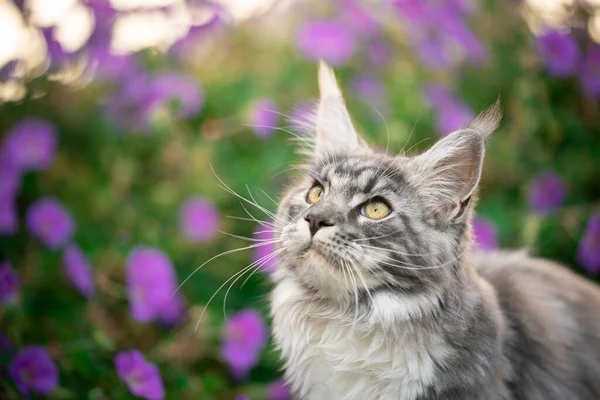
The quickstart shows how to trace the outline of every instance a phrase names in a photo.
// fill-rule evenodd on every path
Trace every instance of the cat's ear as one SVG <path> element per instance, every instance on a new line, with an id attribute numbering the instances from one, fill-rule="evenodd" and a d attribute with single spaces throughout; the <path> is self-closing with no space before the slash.
<path id="1" fill-rule="evenodd" d="M 446 222 L 463 218 L 471 204 L 471 200 L 480 178 L 485 150 L 485 141 L 497 127 L 501 118 L 501 109 L 498 101 L 491 107 L 482 113 L 468 125 L 464 128 L 454 132 L 439 141 L 426 152 L 414 158 L 410 164 L 412 168 L 411 174 L 425 199 L 425 205 L 429 214 L 440 221 Z"/>
<path id="2" fill-rule="evenodd" d="M 352 151 L 360 146 L 358 137 L 348 112 L 340 89 L 339 88 L 333 70 L 321 60 L 319 67 L 318 78 L 320 94 L 320 99 L 316 121 L 316 152 L 334 150 Z"/>

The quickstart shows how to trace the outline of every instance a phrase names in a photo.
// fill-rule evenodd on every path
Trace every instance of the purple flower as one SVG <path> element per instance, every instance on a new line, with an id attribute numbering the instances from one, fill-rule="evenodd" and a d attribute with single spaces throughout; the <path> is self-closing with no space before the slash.
<path id="1" fill-rule="evenodd" d="M 351 85 L 352 89 L 360 96 L 362 100 L 378 111 L 385 116 L 389 112 L 389 108 L 386 97 L 385 88 L 383 84 L 376 77 L 368 75 L 358 75 L 352 80 Z"/>
<path id="2" fill-rule="evenodd" d="M 260 240 L 257 243 L 259 246 L 252 249 L 252 261 L 258 264 L 258 269 L 264 272 L 271 273 L 275 271 L 277 264 L 281 259 L 277 256 L 271 256 L 277 249 L 275 243 L 268 243 L 274 241 L 275 238 L 272 229 L 258 225 L 253 234 L 255 239 Z"/>
<path id="3" fill-rule="evenodd" d="M 36 118 L 29 117 L 22 120 L 11 129 L 6 137 L 2 147 L 2 154 L 8 164 L 20 171 L 42 170 L 47 168 L 53 161 L 55 156 L 57 144 L 55 128 L 52 124 L 46 121 Z"/>
<path id="4" fill-rule="evenodd" d="M 553 171 L 545 171 L 536 176 L 529 185 L 529 207 L 535 212 L 541 214 L 548 213 L 556 210 L 562 206 L 566 199 L 568 190 L 566 185 L 562 178 Z"/>
<path id="5" fill-rule="evenodd" d="M 86 256 L 78 246 L 74 244 L 70 244 L 63 253 L 63 262 L 66 274 L 72 285 L 84 296 L 88 298 L 94 294 L 95 290 L 95 286 L 92 268 Z"/>
<path id="6" fill-rule="evenodd" d="M 148 322 L 165 318 L 167 323 L 172 322 L 178 312 L 179 304 L 173 302 L 179 301 L 174 294 L 177 287 L 175 272 L 171 261 L 165 253 L 157 249 L 146 247 L 137 247 L 128 256 L 126 268 L 126 275 L 130 308 L 134 320 L 138 322 Z"/>
<path id="7" fill-rule="evenodd" d="M 471 122 L 474 117 L 474 113 L 454 94 L 444 87 L 439 85 L 432 84 L 427 87 L 425 91 L 425 99 L 436 112 L 436 121 L 439 134 L 446 135 L 467 125 Z"/>
<path id="8" fill-rule="evenodd" d="M 204 96 L 202 87 L 193 77 L 170 72 L 165 72 L 152 76 L 139 74 L 126 80 L 118 91 L 109 98 L 107 112 L 110 118 L 119 125 L 127 129 L 138 130 L 144 132 L 151 130 L 152 122 L 155 116 L 166 109 L 171 117 L 177 120 L 190 117 L 199 112 L 204 103 Z M 177 106 L 175 110 L 170 110 L 173 105 Z"/>
<path id="9" fill-rule="evenodd" d="M 13 349 L 13 345 L 9 338 L 2 332 L 0 332 L 0 354 L 6 354 L 11 353 Z"/>
<path id="10" fill-rule="evenodd" d="M 497 230 L 493 222 L 485 218 L 476 217 L 471 220 L 472 225 L 474 240 L 474 246 L 478 249 L 486 251 L 496 249 L 498 246 L 497 234 Z"/>
<path id="11" fill-rule="evenodd" d="M 300 30 L 297 39 L 297 47 L 304 57 L 313 61 L 323 60 L 328 63 L 335 66 L 344 64 L 351 58 L 354 53 L 355 47 L 355 39 L 351 31 L 341 22 L 333 20 L 308 21 Z"/>
<path id="12" fill-rule="evenodd" d="M 130 392 L 135 396 L 150 400 L 160 400 L 165 398 L 165 391 L 159 369 L 152 363 L 146 360 L 142 353 L 136 350 L 118 353 L 115 358 L 115 367 L 119 376 L 126 384 Z"/>
<path id="13" fill-rule="evenodd" d="M 600 45 L 594 45 L 587 52 L 583 63 L 581 79 L 585 92 L 590 95 L 595 97 L 600 98 Z"/>
<path id="14" fill-rule="evenodd" d="M 16 296 L 19 285 L 19 279 L 18 274 L 14 270 L 11 265 L 8 261 L 0 261 L 0 302 L 7 303 L 13 301 Z"/>
<path id="15" fill-rule="evenodd" d="M 186 315 L 186 311 L 184 299 L 179 293 L 175 293 L 172 297 L 168 302 L 163 305 L 160 312 L 160 322 L 164 325 L 168 327 L 173 327 L 180 323 L 185 316 Z"/>
<path id="16" fill-rule="evenodd" d="M 88 49 L 88 65 L 95 77 L 107 81 L 122 81 L 131 78 L 137 74 L 141 73 L 141 68 L 138 63 L 136 57 L 132 54 L 123 55 L 113 54 L 109 48 L 97 46 Z"/>
<path id="17" fill-rule="evenodd" d="M 341 0 L 341 14 L 346 23 L 350 25 L 355 31 L 364 36 L 373 36 L 380 32 L 380 26 L 373 16 L 361 5 L 359 1 L 353 0 Z"/>
<path id="18" fill-rule="evenodd" d="M 222 334 L 222 346 L 221 350 L 222 356 L 225 361 L 229 366 L 232 374 L 237 380 L 243 380 L 248 374 L 251 369 L 257 364 L 261 350 L 265 347 L 267 339 L 267 332 L 265 324 L 261 315 L 255 309 L 245 309 L 233 315 L 224 323 Z"/>
<path id="19" fill-rule="evenodd" d="M 486 59 L 486 52 L 482 43 L 468 27 L 464 22 L 467 6 L 466 2 L 460 1 L 445 2 L 431 1 L 396 0 L 394 4 L 398 12 L 405 22 L 412 42 L 419 57 L 424 64 L 431 68 L 444 68 L 454 64 L 464 57 L 473 62 L 480 63 Z"/>
<path id="20" fill-rule="evenodd" d="M 110 48 L 112 36 L 113 26 L 117 16 L 117 12 L 111 5 L 109 0 L 92 0 L 87 3 L 94 16 L 94 26 L 87 44 L 87 48 L 102 48 L 106 49 Z"/>
<path id="21" fill-rule="evenodd" d="M 176 114 L 178 118 L 188 118 L 199 112 L 204 104 L 204 93 L 202 88 L 195 77 L 172 72 L 163 72 L 153 76 L 152 89 L 155 98 L 154 107 L 159 107 L 165 105 L 170 102 L 176 101 L 178 106 Z"/>
<path id="22" fill-rule="evenodd" d="M 187 0 L 192 13 L 200 16 L 200 21 L 196 21 L 197 25 L 191 27 L 185 37 L 174 44 L 172 49 L 181 59 L 192 61 L 196 53 L 196 48 L 212 36 L 223 31 L 228 24 L 230 18 L 225 7 L 217 2 L 209 0 Z"/>
<path id="23" fill-rule="evenodd" d="M 18 218 L 16 206 L 15 202 L 14 197 L 0 196 L 0 236 L 8 236 L 12 235 L 17 232 L 18 226 Z"/>
<path id="24" fill-rule="evenodd" d="M 29 346 L 20 351 L 11 362 L 9 370 L 11 376 L 19 390 L 26 396 L 31 392 L 47 395 L 51 394 L 57 387 L 59 383 L 59 372 L 55 363 L 44 348 L 40 346 Z"/>
<path id="25" fill-rule="evenodd" d="M 186 240 L 192 243 L 204 242 L 213 239 L 218 231 L 220 223 L 219 211 L 211 201 L 202 197 L 192 197 L 185 200 L 180 209 L 179 220 L 179 228 Z"/>
<path id="26" fill-rule="evenodd" d="M 536 44 L 537 52 L 551 74 L 562 77 L 570 75 L 576 71 L 579 64 L 580 57 L 578 44 L 574 38 L 569 33 L 565 33 L 554 30 L 550 30 L 536 38 Z"/>
<path id="27" fill-rule="evenodd" d="M 235 399 L 236 400 L 251 400 L 246 396 L 238 395 L 240 396 L 236 396 Z"/>
<path id="28" fill-rule="evenodd" d="M 47 51 L 47 55 L 50 63 L 53 68 L 59 68 L 67 64 L 70 59 L 72 55 L 64 50 L 61 44 L 54 37 L 54 27 L 50 28 L 43 28 L 42 33 L 46 43 Z"/>
<path id="29" fill-rule="evenodd" d="M 15 198 L 20 189 L 21 183 L 21 173 L 15 168 L 0 161 L 0 199 L 9 198 Z"/>
<path id="30" fill-rule="evenodd" d="M 61 248 L 70 241 L 74 232 L 74 224 L 70 215 L 58 200 L 52 197 L 43 197 L 31 205 L 27 211 L 26 220 L 27 226 L 30 233 L 51 249 L 55 250 Z"/>
<path id="31" fill-rule="evenodd" d="M 366 58 L 371 65 L 378 66 L 382 66 L 388 64 L 392 58 L 392 55 L 388 44 L 382 40 L 371 40 L 366 47 Z"/>
<path id="32" fill-rule="evenodd" d="M 578 260 L 591 276 L 597 276 L 600 272 L 600 213 L 591 217 L 588 221 L 584 234 L 579 243 L 578 250 Z"/>
<path id="33" fill-rule="evenodd" d="M 270 99 L 260 99 L 252 103 L 249 110 L 248 123 L 253 132 L 260 138 L 265 138 L 271 136 L 276 128 L 279 120 L 278 107 L 276 103 Z"/>
<path id="34" fill-rule="evenodd" d="M 289 388 L 282 379 L 275 381 L 268 386 L 266 396 L 267 400 L 290 400 L 292 399 Z"/>
<path id="35" fill-rule="evenodd" d="M 1 83 L 9 81 L 13 78 L 14 74 L 15 71 L 20 61 L 16 60 L 11 60 L 5 64 L 1 67 L 0 68 L 0 83 Z"/>

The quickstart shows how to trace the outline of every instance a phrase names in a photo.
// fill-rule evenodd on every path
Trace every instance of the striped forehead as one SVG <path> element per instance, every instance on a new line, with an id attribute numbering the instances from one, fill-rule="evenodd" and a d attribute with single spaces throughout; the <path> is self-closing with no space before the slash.
<path id="1" fill-rule="evenodd" d="M 404 180 L 401 173 L 395 164 L 393 159 L 375 157 L 344 156 L 332 158 L 329 162 L 320 164 L 320 169 L 316 178 L 323 182 L 352 193 L 361 192 L 366 194 L 379 192 L 386 189 L 399 186 Z"/>

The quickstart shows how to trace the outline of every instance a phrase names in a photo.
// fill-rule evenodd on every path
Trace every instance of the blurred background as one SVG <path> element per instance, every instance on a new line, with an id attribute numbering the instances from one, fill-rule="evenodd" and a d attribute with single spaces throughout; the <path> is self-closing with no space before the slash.
<path id="1" fill-rule="evenodd" d="M 430 147 L 436 139 L 460 127 L 500 97 L 505 114 L 501 127 L 490 140 L 474 226 L 478 249 L 527 248 L 531 253 L 561 262 L 592 280 L 600 273 L 600 0 L 288 0 L 0 0 L 0 397 L 10 399 L 47 397 L 53 399 L 289 399 L 277 356 L 268 334 L 268 275 L 277 261 L 269 217 L 297 159 L 294 140 L 310 131 L 307 120 L 317 95 L 316 60 L 323 59 L 335 67 L 357 127 L 374 144 L 414 153 Z M 229 191 L 258 202 L 264 209 L 257 209 Z"/>

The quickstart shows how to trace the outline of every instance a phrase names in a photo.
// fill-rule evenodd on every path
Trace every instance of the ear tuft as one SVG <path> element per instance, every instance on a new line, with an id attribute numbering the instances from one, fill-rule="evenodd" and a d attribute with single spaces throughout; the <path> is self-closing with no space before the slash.
<path id="1" fill-rule="evenodd" d="M 412 170 L 410 174 L 413 178 L 417 187 L 423 196 L 428 215 L 440 222 L 445 222 L 455 219 L 462 218 L 465 214 L 465 208 L 471 205 L 470 199 L 475 191 L 480 178 L 485 149 L 484 136 L 470 129 L 464 129 L 452 133 L 439 141 L 426 152 L 412 159 L 410 165 Z"/>
<path id="2" fill-rule="evenodd" d="M 323 61 L 321 60 L 319 64 L 318 76 L 319 90 L 320 90 L 321 98 L 330 97 L 342 97 L 333 69 Z"/>
<path id="3" fill-rule="evenodd" d="M 465 129 L 473 130 L 479 133 L 485 138 L 489 137 L 498 127 L 502 118 L 502 111 L 500 103 L 500 99 L 498 98 L 493 105 L 478 115 Z"/>
<path id="4" fill-rule="evenodd" d="M 328 65 L 321 61 L 319 67 L 318 77 L 320 93 L 320 101 L 318 109 L 316 125 L 316 148 L 317 152 L 330 151 L 352 151 L 360 147 L 360 143 L 348 112 L 340 89 L 339 88 L 333 71 Z"/>

